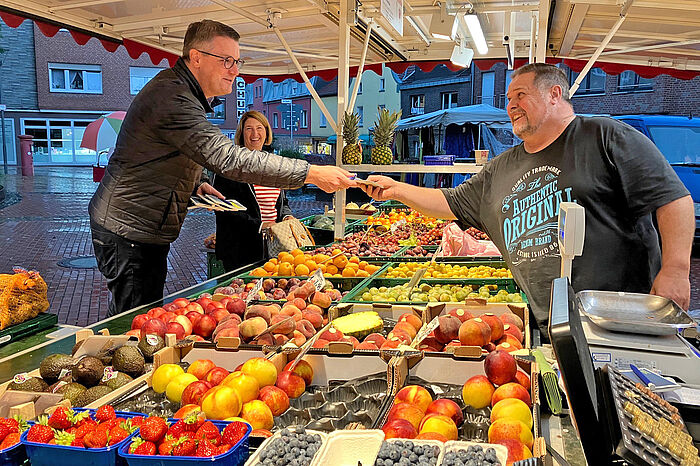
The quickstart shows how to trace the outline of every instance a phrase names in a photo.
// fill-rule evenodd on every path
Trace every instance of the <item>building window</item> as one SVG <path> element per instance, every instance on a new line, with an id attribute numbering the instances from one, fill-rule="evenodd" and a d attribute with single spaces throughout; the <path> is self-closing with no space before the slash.
<path id="1" fill-rule="evenodd" d="M 357 106 L 356 109 L 357 107 L 356 113 L 358 114 L 359 118 L 359 122 L 358 126 L 361 127 L 363 127 L 363 114 L 364 114 L 362 106 Z"/>
<path id="2" fill-rule="evenodd" d="M 420 114 L 424 114 L 425 96 L 423 95 L 414 95 L 410 97 L 411 109 L 411 115 Z"/>
<path id="3" fill-rule="evenodd" d="M 276 129 L 279 127 L 279 115 L 278 113 L 274 113 L 273 116 L 273 128 Z"/>
<path id="4" fill-rule="evenodd" d="M 360 82 L 358 88 L 358 95 L 361 95 L 363 91 L 363 84 L 364 83 Z"/>
<path id="5" fill-rule="evenodd" d="M 385 78 L 380 78 L 379 83 L 379 92 L 385 92 Z"/>
<path id="6" fill-rule="evenodd" d="M 301 128 L 306 128 L 308 127 L 307 118 L 307 110 L 303 109 L 301 111 L 301 119 L 300 124 Z"/>
<path id="7" fill-rule="evenodd" d="M 623 71 L 618 77 L 618 81 L 617 90 L 620 92 L 631 92 L 653 90 L 653 79 L 643 78 L 632 71 Z"/>
<path id="8" fill-rule="evenodd" d="M 137 95 L 145 85 L 162 70 L 162 68 L 146 67 L 129 67 L 130 81 L 130 91 L 132 95 Z"/>
<path id="9" fill-rule="evenodd" d="M 222 123 L 226 120 L 225 102 L 225 98 L 218 97 L 221 103 L 213 107 L 214 112 L 207 114 L 209 120 L 214 123 Z"/>
<path id="10" fill-rule="evenodd" d="M 93 120 L 57 120 L 35 119 L 21 119 L 21 133 L 34 136 L 33 145 L 34 162 L 38 165 L 47 165 L 52 164 L 61 165 L 93 165 L 96 161 L 97 152 L 80 147 L 85 128 Z M 103 157 L 100 162 L 104 164 L 107 160 Z"/>
<path id="11" fill-rule="evenodd" d="M 321 112 L 319 116 L 320 116 L 319 123 L 319 127 L 322 128 L 326 128 L 327 126 L 327 120 L 324 114 Z"/>
<path id="12" fill-rule="evenodd" d="M 49 63 L 49 83 L 51 92 L 81 93 L 102 94 L 102 78 L 100 65 L 72 64 Z"/>
<path id="13" fill-rule="evenodd" d="M 442 109 L 448 109 L 453 108 L 458 106 L 457 100 L 458 96 L 458 92 L 449 92 L 447 93 L 442 93 L 441 95 L 442 105 Z"/>
<path id="14" fill-rule="evenodd" d="M 496 106 L 497 102 L 496 103 L 494 99 L 495 95 L 495 72 L 491 71 L 482 73 L 482 82 L 481 103 L 493 106 Z"/>
<path id="15" fill-rule="evenodd" d="M 582 81 L 576 93 L 581 95 L 588 94 L 603 94 L 605 90 L 606 73 L 600 68 L 592 68 Z M 571 86 L 574 83 L 580 74 L 570 70 L 569 79 Z"/>

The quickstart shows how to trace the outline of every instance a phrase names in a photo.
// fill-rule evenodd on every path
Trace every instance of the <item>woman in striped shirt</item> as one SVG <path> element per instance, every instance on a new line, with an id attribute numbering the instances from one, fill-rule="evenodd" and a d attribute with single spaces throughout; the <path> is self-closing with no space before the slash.
<path id="1" fill-rule="evenodd" d="M 216 174 L 213 186 L 228 199 L 234 199 L 246 206 L 247 210 L 242 212 L 216 212 L 216 255 L 222 262 L 227 272 L 268 257 L 266 240 L 262 232 L 277 222 L 293 217 L 283 190 L 233 181 Z M 233 142 L 252 150 L 261 150 L 272 142 L 272 131 L 269 123 L 264 115 L 256 111 L 247 111 L 240 118 Z"/>

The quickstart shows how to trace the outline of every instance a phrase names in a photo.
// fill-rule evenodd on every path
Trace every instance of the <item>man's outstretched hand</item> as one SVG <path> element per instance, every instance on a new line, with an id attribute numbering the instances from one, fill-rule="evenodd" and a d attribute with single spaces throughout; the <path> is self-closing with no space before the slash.
<path id="1" fill-rule="evenodd" d="M 307 174 L 305 183 L 309 184 L 313 184 L 317 186 L 325 192 L 332 193 L 344 189 L 357 186 L 351 173 L 339 167 L 327 165 L 311 165 Z"/>
<path id="2" fill-rule="evenodd" d="M 371 181 L 380 185 L 380 188 L 362 184 L 358 184 L 358 187 L 375 200 L 381 201 L 397 199 L 400 183 L 389 177 L 378 175 L 372 175 L 368 177 L 367 181 Z"/>

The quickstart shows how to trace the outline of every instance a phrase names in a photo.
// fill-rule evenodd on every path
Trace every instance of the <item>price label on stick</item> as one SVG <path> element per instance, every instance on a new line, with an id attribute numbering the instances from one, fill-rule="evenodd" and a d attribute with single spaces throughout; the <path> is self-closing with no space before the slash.
<path id="1" fill-rule="evenodd" d="M 401 227 L 407 223 L 405 219 L 402 219 L 396 222 L 391 225 L 390 230 L 392 233 L 396 232 L 397 229 Z"/>
<path id="2" fill-rule="evenodd" d="M 310 276 L 309 280 L 314 284 L 316 291 L 322 291 L 325 287 L 326 282 L 325 278 L 321 269 L 315 269 L 317 270 Z"/>
<path id="3" fill-rule="evenodd" d="M 427 324 L 423 326 L 414 339 L 410 347 L 417 348 L 424 339 L 433 331 L 439 326 L 439 318 L 435 317 L 432 321 Z"/>
<path id="4" fill-rule="evenodd" d="M 262 278 L 257 280 L 254 287 L 250 290 L 245 300 L 246 304 L 248 304 L 254 299 L 259 299 L 259 293 L 262 289 L 263 280 Z"/>

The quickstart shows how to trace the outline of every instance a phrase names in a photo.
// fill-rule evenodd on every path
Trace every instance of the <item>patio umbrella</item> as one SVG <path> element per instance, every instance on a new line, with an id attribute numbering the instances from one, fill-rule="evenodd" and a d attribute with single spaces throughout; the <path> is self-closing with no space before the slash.
<path id="1" fill-rule="evenodd" d="M 88 125 L 84 132 L 80 147 L 91 149 L 98 152 L 111 148 L 115 146 L 117 137 L 126 113 L 125 111 L 117 111 L 102 116 Z"/>

